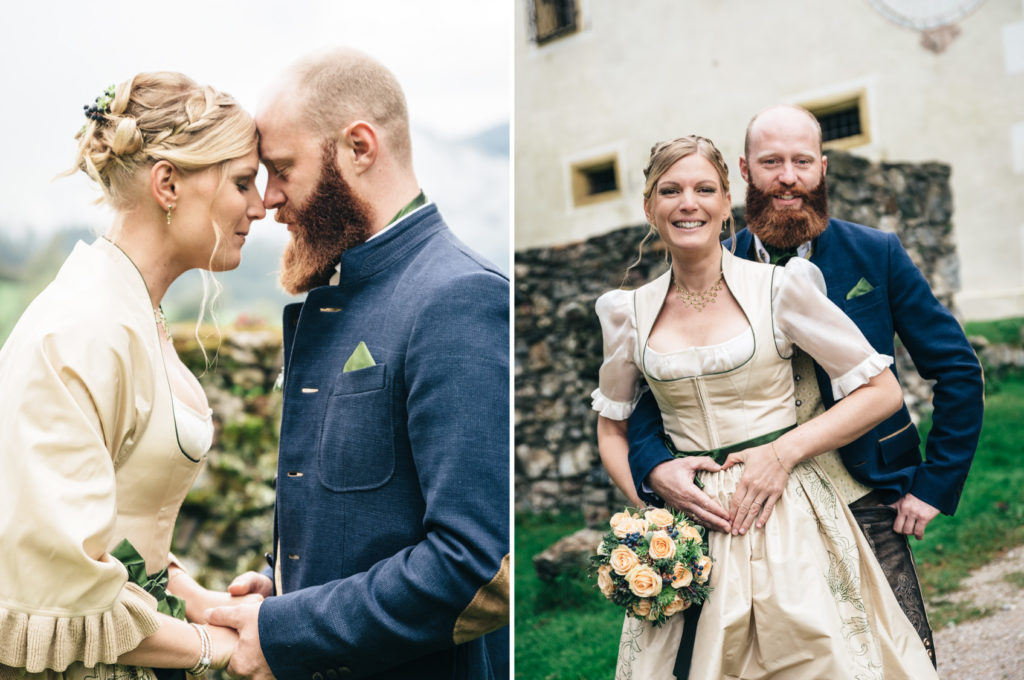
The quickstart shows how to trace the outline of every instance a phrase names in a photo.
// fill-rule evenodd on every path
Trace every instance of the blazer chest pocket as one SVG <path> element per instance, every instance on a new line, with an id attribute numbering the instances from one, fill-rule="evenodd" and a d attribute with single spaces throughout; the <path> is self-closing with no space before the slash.
<path id="1" fill-rule="evenodd" d="M 368 490 L 380 487 L 389 481 L 395 470 L 394 433 L 390 394 L 385 363 L 341 374 L 336 379 L 327 403 L 318 455 L 318 464 L 321 483 L 328 489 L 338 492 Z"/>
<path id="2" fill-rule="evenodd" d="M 847 315 L 852 317 L 856 314 L 861 313 L 865 310 L 869 310 L 882 302 L 884 292 L 882 286 L 877 286 L 866 293 L 845 301 L 843 308 Z"/>

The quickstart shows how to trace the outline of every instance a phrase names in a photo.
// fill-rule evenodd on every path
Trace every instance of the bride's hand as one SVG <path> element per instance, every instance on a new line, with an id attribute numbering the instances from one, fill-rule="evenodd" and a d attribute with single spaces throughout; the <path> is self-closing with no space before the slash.
<path id="1" fill-rule="evenodd" d="M 209 590 L 195 582 L 189 574 L 179 570 L 175 570 L 170 579 L 168 589 L 173 594 L 183 598 L 186 603 L 186 616 L 189 621 L 202 624 L 206 623 L 205 611 L 220 606 L 236 606 L 244 604 L 261 602 L 264 598 L 263 593 L 256 589 L 235 592 L 230 586 L 228 592 L 213 591 Z M 256 574 L 262 578 L 267 577 Z"/>
<path id="2" fill-rule="evenodd" d="M 729 455 L 723 465 L 723 469 L 727 469 L 739 463 L 744 463 L 744 471 L 730 502 L 729 513 L 732 535 L 745 534 L 756 519 L 758 528 L 762 528 L 770 515 L 788 480 L 789 472 L 775 455 L 770 444 L 751 448 Z"/>
<path id="3" fill-rule="evenodd" d="M 210 636 L 211 646 L 211 669 L 226 669 L 238 644 L 239 636 L 235 629 L 208 624 L 204 624 Z"/>
<path id="4" fill-rule="evenodd" d="M 195 600 L 192 607 L 186 607 L 189 611 L 189 620 L 201 623 L 206 623 L 205 612 L 210 609 L 223 606 L 237 606 L 245 604 L 259 603 L 264 600 L 263 594 L 251 593 L 244 595 L 236 596 L 226 592 L 212 591 L 206 590 L 203 596 Z"/>

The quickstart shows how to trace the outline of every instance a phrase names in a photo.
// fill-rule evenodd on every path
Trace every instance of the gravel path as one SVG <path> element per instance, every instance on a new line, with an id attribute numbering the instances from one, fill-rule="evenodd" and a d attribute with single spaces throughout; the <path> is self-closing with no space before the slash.
<path id="1" fill-rule="evenodd" d="M 990 607 L 996 610 L 993 614 L 984 618 L 946 627 L 933 633 L 938 660 L 938 669 L 941 680 L 1024 680 L 1024 588 L 1004 580 L 1004 576 L 1015 572 L 1024 576 L 1024 546 L 1020 546 L 975 572 L 965 580 L 960 591 L 947 598 L 956 601 L 972 601 L 977 607 Z"/>

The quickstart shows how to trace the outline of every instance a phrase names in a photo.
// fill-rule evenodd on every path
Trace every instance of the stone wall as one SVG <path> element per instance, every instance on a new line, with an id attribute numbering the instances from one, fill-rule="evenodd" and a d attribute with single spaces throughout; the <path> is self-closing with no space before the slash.
<path id="1" fill-rule="evenodd" d="M 626 499 L 613 487 L 600 464 L 596 443 L 596 415 L 590 408 L 590 394 L 596 385 L 602 354 L 601 330 L 593 306 L 600 293 L 624 284 L 632 288 L 662 273 L 667 266 L 663 245 L 657 240 L 648 245 L 641 262 L 623 282 L 624 271 L 636 257 L 637 245 L 649 228 L 638 224 L 584 241 L 551 248 L 517 251 L 515 271 L 515 491 L 517 511 L 582 510 L 588 523 L 598 523 Z M 829 152 L 830 211 L 834 216 L 897 233 L 917 266 L 923 271 L 940 301 L 952 309 L 954 292 L 959 289 L 959 265 L 951 230 L 953 209 L 949 167 L 941 164 L 874 163 L 844 152 Z M 898 368 L 907 398 L 917 416 L 926 410 L 931 389 L 916 373 L 906 357 L 897 356 Z M 734 215 L 738 228 L 743 225 L 742 207 Z M 742 194 L 743 187 L 734 187 L 736 195 Z"/>
<path id="2" fill-rule="evenodd" d="M 260 570 L 266 566 L 264 553 L 272 550 L 273 510 L 280 419 L 281 393 L 273 387 L 282 366 L 282 341 L 279 329 L 225 328 L 218 351 L 216 337 L 204 338 L 210 365 L 192 335 L 194 329 L 186 324 L 174 328 L 176 347 L 183 361 L 199 378 L 213 410 L 215 438 L 205 466 L 185 501 L 176 526 L 172 549 L 201 583 L 211 588 L 223 589 L 238 574 L 248 570 Z"/>

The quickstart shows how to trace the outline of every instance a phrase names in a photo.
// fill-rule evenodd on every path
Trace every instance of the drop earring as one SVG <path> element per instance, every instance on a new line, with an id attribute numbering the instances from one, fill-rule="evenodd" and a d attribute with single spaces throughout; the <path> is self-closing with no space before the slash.
<path id="1" fill-rule="evenodd" d="M 172 211 L 174 207 L 174 204 L 168 204 L 167 208 L 166 219 L 166 223 L 168 226 L 171 224 L 172 216 Z"/>

